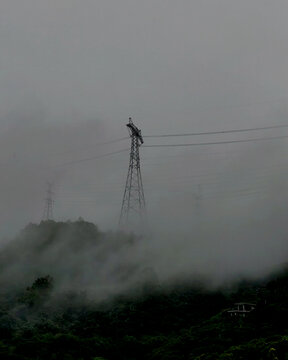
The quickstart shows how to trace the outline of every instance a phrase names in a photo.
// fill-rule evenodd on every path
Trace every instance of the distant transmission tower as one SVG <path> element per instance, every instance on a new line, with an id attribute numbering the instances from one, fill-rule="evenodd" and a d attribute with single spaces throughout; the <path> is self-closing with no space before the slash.
<path id="1" fill-rule="evenodd" d="M 53 197 L 54 194 L 52 190 L 53 184 L 51 183 L 47 183 L 47 190 L 44 209 L 43 216 L 42 220 L 44 221 L 53 220 L 53 206 L 54 202 Z"/>
<path id="2" fill-rule="evenodd" d="M 119 224 L 119 229 L 125 229 L 130 228 L 133 224 L 138 225 L 144 220 L 146 223 L 146 210 L 144 193 L 141 173 L 140 164 L 140 157 L 139 150 L 140 146 L 144 143 L 143 138 L 140 131 L 133 123 L 131 118 L 129 118 L 129 122 L 127 125 L 131 140 L 131 146 L 129 167 L 128 172 L 124 194 L 122 204 L 120 217 Z"/>

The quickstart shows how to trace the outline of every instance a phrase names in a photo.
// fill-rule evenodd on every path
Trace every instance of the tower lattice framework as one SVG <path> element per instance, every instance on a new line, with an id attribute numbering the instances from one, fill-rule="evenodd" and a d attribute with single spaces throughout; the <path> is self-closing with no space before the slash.
<path id="1" fill-rule="evenodd" d="M 54 194 L 52 190 L 53 184 L 51 183 L 47 183 L 47 193 L 45 201 L 45 203 L 42 220 L 45 221 L 53 220 L 53 206 L 54 202 L 53 197 Z"/>
<path id="2" fill-rule="evenodd" d="M 133 123 L 131 118 L 129 118 L 129 122 L 127 125 L 131 140 L 131 145 L 129 167 L 126 182 L 124 194 L 122 204 L 120 218 L 119 223 L 119 227 L 123 229 L 128 228 L 133 224 L 137 224 L 137 225 L 145 220 L 146 222 L 146 206 L 143 186 L 140 163 L 140 155 L 139 150 L 140 146 L 144 143 L 143 138 L 140 131 Z"/>

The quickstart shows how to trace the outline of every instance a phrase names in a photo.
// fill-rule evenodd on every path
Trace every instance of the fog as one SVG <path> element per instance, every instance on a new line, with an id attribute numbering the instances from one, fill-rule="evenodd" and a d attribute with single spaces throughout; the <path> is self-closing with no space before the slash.
<path id="1" fill-rule="evenodd" d="M 117 229 L 129 158 L 129 142 L 126 126 L 129 115 L 141 129 L 146 145 L 234 141 L 288 135 L 288 128 L 177 138 L 148 138 L 149 135 L 231 130 L 287 124 L 287 18 L 288 4 L 284 1 L 245 0 L 187 1 L 80 1 L 2 0 L 0 6 L 1 45 L 0 66 L 0 162 L 1 170 L 0 233 L 3 244 L 9 242 L 30 222 L 37 223 L 42 220 L 48 181 L 53 183 L 54 198 L 53 211 L 55 221 L 76 220 L 79 216 L 98 225 L 102 231 Z M 287 260 L 286 218 L 287 214 L 287 138 L 237 143 L 168 148 L 141 147 L 141 161 L 149 224 L 149 234 L 121 260 L 136 262 L 154 270 L 161 282 L 198 276 L 206 277 L 217 283 L 243 276 L 260 277 L 282 266 Z M 79 256 L 77 264 L 87 261 Z"/>
<path id="2" fill-rule="evenodd" d="M 286 266 L 288 253 L 287 230 L 287 173 L 286 166 L 287 139 L 282 139 L 234 144 L 220 144 L 215 152 L 202 147 L 165 153 L 161 147 L 154 159 L 150 157 L 147 148 L 140 148 L 143 155 L 142 170 L 147 203 L 148 225 L 146 231 L 134 229 L 141 237 L 130 243 L 128 236 L 108 232 L 87 243 L 85 239 L 89 234 L 83 233 L 77 228 L 55 232 L 56 240 L 39 254 L 33 249 L 50 238 L 49 232 L 42 231 L 15 235 L 30 222 L 39 223 L 42 218 L 45 202 L 46 180 L 53 181 L 54 198 L 53 209 L 55 221 L 77 220 L 79 216 L 98 225 L 101 231 L 116 230 L 124 187 L 130 151 L 101 158 L 108 151 L 129 146 L 128 138 L 112 144 L 93 149 L 96 159 L 90 159 L 91 147 L 87 144 L 94 141 L 94 133 L 105 133 L 105 127 L 96 122 L 83 124 L 66 125 L 49 124 L 44 121 L 41 125 L 31 122 L 6 132 L 1 144 L 11 151 L 11 159 L 1 165 L 5 170 L 1 185 L 11 190 L 5 192 L 6 206 L 2 205 L 3 210 L 2 227 L 9 235 L 2 243 L 3 248 L 12 246 L 13 257 L 2 269 L 1 281 L 16 284 L 31 284 L 36 277 L 49 274 L 57 278 L 57 290 L 84 289 L 100 299 L 130 290 L 151 275 L 159 282 L 166 285 L 181 282 L 192 282 L 200 279 L 210 286 L 219 286 L 242 278 L 259 279 Z M 12 153 L 19 144 L 27 144 L 20 153 Z M 50 146 L 50 140 L 53 136 L 53 150 Z"/>

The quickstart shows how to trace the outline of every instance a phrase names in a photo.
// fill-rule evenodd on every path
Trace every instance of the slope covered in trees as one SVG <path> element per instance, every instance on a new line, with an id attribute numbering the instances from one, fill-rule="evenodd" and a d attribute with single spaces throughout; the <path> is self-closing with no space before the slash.
<path id="1" fill-rule="evenodd" d="M 153 269 L 148 271 L 143 264 L 138 264 L 126 254 L 134 254 L 132 250 L 138 240 L 131 235 L 101 233 L 95 225 L 82 221 L 72 223 L 47 222 L 29 226 L 13 241 L 0 251 L 1 264 L 0 333 L 0 354 L 2 359 L 85 359 L 112 360 L 153 359 L 157 360 L 188 359 L 206 360 L 223 359 L 247 360 L 251 359 L 288 359 L 288 270 L 255 282 L 243 281 L 228 288 L 208 289 L 199 282 L 164 285 L 151 275 Z M 245 317 L 229 317 L 226 310 L 238 302 L 253 302 L 257 308 Z"/>

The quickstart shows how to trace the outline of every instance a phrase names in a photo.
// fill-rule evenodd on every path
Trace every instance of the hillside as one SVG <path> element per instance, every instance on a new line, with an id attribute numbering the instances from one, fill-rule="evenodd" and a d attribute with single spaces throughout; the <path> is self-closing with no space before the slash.
<path id="1" fill-rule="evenodd" d="M 129 287 L 129 281 L 133 281 L 133 277 L 139 269 L 131 256 L 128 260 L 127 255 L 134 251 L 134 245 L 137 240 L 133 235 L 126 235 L 122 233 L 102 233 L 94 224 L 81 220 L 74 222 L 64 222 L 46 221 L 39 224 L 30 224 L 14 239 L 0 251 L 0 276 L 1 288 L 14 288 L 18 289 L 32 282 L 38 277 L 48 274 L 54 278 L 56 290 L 84 290 L 92 289 L 94 291 L 101 289 L 98 294 L 104 296 L 113 289 L 117 292 L 114 286 L 116 282 L 121 288 Z"/>
<path id="2" fill-rule="evenodd" d="M 288 359 L 288 273 L 285 269 L 280 273 L 258 281 L 243 281 L 227 288 L 209 289 L 199 282 L 164 285 L 157 281 L 144 267 L 123 254 L 129 254 L 138 240 L 131 235 L 103 233 L 93 224 L 81 221 L 64 223 L 44 222 L 38 225 L 30 225 L 1 251 L 0 353 L 4 359 L 54 359 L 125 360 L 144 359 L 167 360 L 178 359 L 213 360 L 233 359 L 237 360 Z M 229 317 L 226 310 L 238 302 L 248 302 L 256 304 L 256 309 L 244 317 Z"/>

